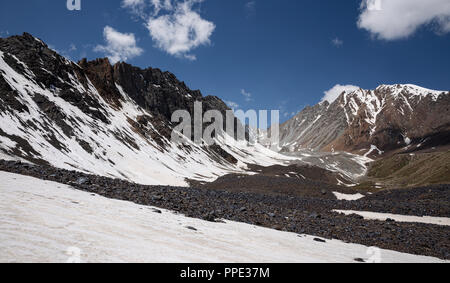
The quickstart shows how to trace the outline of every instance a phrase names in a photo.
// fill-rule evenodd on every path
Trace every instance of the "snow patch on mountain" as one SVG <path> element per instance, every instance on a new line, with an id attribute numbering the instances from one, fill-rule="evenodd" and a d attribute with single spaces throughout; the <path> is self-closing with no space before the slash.
<path id="1" fill-rule="evenodd" d="M 411 84 L 399 84 L 395 85 L 382 85 L 377 88 L 379 90 L 393 90 L 392 95 L 396 97 L 397 97 L 401 94 L 406 92 L 411 95 L 419 97 L 420 99 L 428 96 L 432 98 L 434 102 L 435 101 L 442 95 L 448 92 L 449 91 L 437 90 L 433 90 Z"/>
<path id="2" fill-rule="evenodd" d="M 379 155 L 382 155 L 384 152 L 379 149 L 374 145 L 371 145 L 370 149 L 369 150 L 364 156 L 365 157 L 369 156 L 370 154 L 375 153 Z"/>
<path id="3" fill-rule="evenodd" d="M 359 194 L 345 194 L 337 192 L 333 192 L 333 193 L 338 200 L 355 201 L 361 199 L 365 197 L 364 195 L 357 193 Z"/>

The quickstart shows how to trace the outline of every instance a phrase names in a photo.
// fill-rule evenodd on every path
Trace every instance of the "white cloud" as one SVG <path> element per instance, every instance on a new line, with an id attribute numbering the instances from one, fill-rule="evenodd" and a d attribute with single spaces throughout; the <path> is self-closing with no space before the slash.
<path id="1" fill-rule="evenodd" d="M 393 40 L 406 38 L 414 34 L 416 30 L 422 26 L 432 24 L 435 26 L 437 33 L 446 33 L 450 32 L 450 0 L 362 0 L 361 7 L 361 13 L 357 23 L 359 28 L 369 31 L 375 38 L 387 40 Z"/>
<path id="2" fill-rule="evenodd" d="M 252 94 L 248 92 L 244 89 L 241 89 L 241 94 L 245 97 L 245 101 L 250 102 L 248 101 L 252 101 Z"/>
<path id="3" fill-rule="evenodd" d="M 193 7 L 205 0 L 122 0 L 122 7 L 128 9 L 135 15 L 145 21 L 145 25 L 149 31 L 150 35 L 155 43 L 156 47 L 174 56 L 187 59 L 192 61 L 197 59 L 195 55 L 190 53 L 194 49 L 200 46 L 210 44 L 210 38 L 215 28 L 214 23 L 206 20 L 201 17 L 198 11 Z"/>
<path id="4" fill-rule="evenodd" d="M 239 108 L 239 104 L 236 103 L 232 101 L 224 101 L 228 106 L 229 107 L 234 110 Z"/>
<path id="5" fill-rule="evenodd" d="M 94 48 L 94 51 L 98 52 L 102 52 L 106 54 L 106 55 L 113 64 L 119 61 L 125 61 L 133 58 L 142 54 L 144 50 L 137 46 L 136 41 L 134 34 L 130 33 L 120 33 L 111 27 L 107 26 L 104 29 L 104 38 L 106 42 L 106 45 L 99 45 Z"/>
<path id="6" fill-rule="evenodd" d="M 324 92 L 325 96 L 322 98 L 321 102 L 327 101 L 331 104 L 332 103 L 344 92 L 351 92 L 360 89 L 360 87 L 352 85 L 342 85 L 338 84 L 329 90 Z"/>
<path id="7" fill-rule="evenodd" d="M 171 55 L 179 57 L 183 57 L 192 60 L 196 59 L 195 55 L 189 54 L 192 50 L 200 46 L 210 44 L 210 38 L 215 28 L 214 23 L 206 20 L 201 17 L 198 12 L 192 9 L 195 4 L 203 2 L 203 0 L 186 0 L 182 2 L 178 1 L 173 2 L 165 0 L 152 0 L 152 5 L 154 9 L 154 16 L 151 16 L 146 25 L 152 38 L 155 42 L 157 47 Z M 162 15 L 158 14 L 161 9 L 167 12 Z"/>
<path id="8" fill-rule="evenodd" d="M 344 43 L 343 40 L 339 39 L 340 38 L 336 38 L 332 40 L 332 44 L 336 46 L 337 47 L 341 47 L 343 44 Z"/>

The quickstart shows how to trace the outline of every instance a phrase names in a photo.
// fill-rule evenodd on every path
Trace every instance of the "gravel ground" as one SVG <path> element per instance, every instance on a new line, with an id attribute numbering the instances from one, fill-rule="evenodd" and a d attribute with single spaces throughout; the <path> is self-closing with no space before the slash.
<path id="1" fill-rule="evenodd" d="M 434 211 L 435 216 L 446 216 L 448 212 L 448 186 L 432 187 L 426 191 L 422 188 L 410 190 L 385 192 L 370 196 L 365 200 L 349 203 L 328 198 L 291 196 L 280 194 L 267 194 L 251 192 L 230 192 L 222 190 L 168 187 L 164 186 L 145 186 L 119 180 L 59 169 L 47 166 L 36 166 L 12 161 L 0 161 L 0 170 L 44 179 L 70 185 L 77 189 L 101 195 L 110 198 L 130 201 L 138 204 L 154 206 L 178 212 L 190 217 L 213 221 L 225 219 L 301 234 L 307 234 L 328 239 L 334 239 L 413 254 L 437 257 L 443 259 L 450 259 L 450 227 L 426 224 L 370 221 L 355 215 L 345 216 L 330 211 L 334 209 L 349 209 L 396 213 L 400 211 L 409 212 L 413 215 Z M 432 205 L 437 202 L 444 207 L 442 209 L 426 208 L 425 205 Z M 416 200 L 421 195 L 425 200 Z M 396 207 L 404 207 L 397 211 Z M 441 211 L 445 215 L 438 215 Z"/>

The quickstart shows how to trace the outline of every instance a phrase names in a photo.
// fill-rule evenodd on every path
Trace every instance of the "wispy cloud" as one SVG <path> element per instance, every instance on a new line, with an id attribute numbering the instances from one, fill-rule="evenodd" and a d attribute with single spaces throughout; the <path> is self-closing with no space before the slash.
<path id="1" fill-rule="evenodd" d="M 60 55 L 70 60 L 74 60 L 74 58 L 72 57 L 77 56 L 74 54 L 76 50 L 77 52 L 77 48 L 75 44 L 71 43 L 68 48 L 60 49 L 51 44 L 49 44 L 49 48 L 53 50 L 59 54 Z"/>
<path id="2" fill-rule="evenodd" d="M 331 41 L 334 46 L 338 47 L 342 47 L 344 43 L 343 40 L 340 39 L 336 37 L 337 38 L 335 38 Z"/>
<path id="3" fill-rule="evenodd" d="M 111 63 L 115 63 L 119 61 L 125 61 L 141 55 L 144 50 L 137 46 L 135 35 L 131 33 L 121 33 L 109 26 L 104 27 L 104 38 L 106 42 L 106 45 L 97 45 L 94 49 L 94 51 L 103 53 L 110 59 Z"/>
<path id="4" fill-rule="evenodd" d="M 172 11 L 174 7 L 171 0 L 150 0 L 152 8 L 153 6 L 153 10 L 154 8 L 153 15 L 158 15 L 161 10 Z"/>
<path id="5" fill-rule="evenodd" d="M 225 101 L 227 100 L 224 101 L 228 106 L 229 107 L 234 110 L 239 108 L 239 104 L 232 101 Z"/>
<path id="6" fill-rule="evenodd" d="M 251 15 L 255 13 L 256 13 L 256 4 L 257 6 L 256 0 L 254 0 L 246 2 L 245 7 L 246 10 L 249 15 Z"/>
<path id="7" fill-rule="evenodd" d="M 76 45 L 72 43 L 73 44 L 70 44 L 69 48 L 69 52 L 72 52 L 77 50 L 77 49 Z"/>
<path id="8" fill-rule="evenodd" d="M 244 89 L 241 89 L 241 94 L 245 97 L 245 101 L 249 102 L 253 100 L 252 98 L 252 94 L 248 92 Z"/>
<path id="9" fill-rule="evenodd" d="M 277 110 L 279 110 L 282 117 L 287 118 L 289 116 L 290 112 L 287 108 L 287 106 L 289 101 L 287 100 L 283 100 L 281 101 L 280 101 L 277 107 Z"/>

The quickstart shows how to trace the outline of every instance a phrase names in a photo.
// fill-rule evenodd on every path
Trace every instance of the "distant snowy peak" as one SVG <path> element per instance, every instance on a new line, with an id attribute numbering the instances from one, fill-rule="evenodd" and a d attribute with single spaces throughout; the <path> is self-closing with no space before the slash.
<path id="1" fill-rule="evenodd" d="M 306 148 L 318 151 L 346 151 L 373 157 L 395 150 L 411 150 L 429 146 L 436 146 L 449 144 L 450 118 L 449 108 L 450 104 L 450 92 L 432 90 L 410 84 L 399 84 L 397 85 L 382 85 L 374 90 L 367 90 L 359 89 L 351 91 L 344 91 L 331 103 L 324 101 L 313 107 L 307 107 L 292 119 L 281 126 L 281 147 L 284 151 L 291 152 Z"/>
<path id="2" fill-rule="evenodd" d="M 396 85 L 383 85 L 379 86 L 376 90 L 381 91 L 390 91 L 392 96 L 397 97 L 403 93 L 405 93 L 413 96 L 426 97 L 430 97 L 434 100 L 436 100 L 442 95 L 448 94 L 448 91 L 443 91 L 433 90 L 421 87 L 416 85 L 410 84 L 398 84 Z"/>

